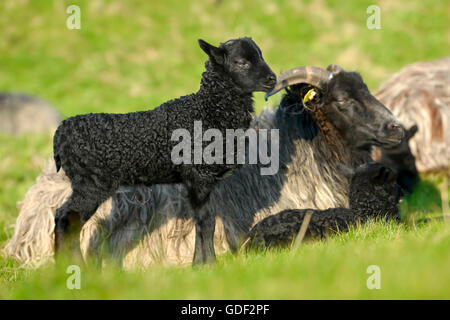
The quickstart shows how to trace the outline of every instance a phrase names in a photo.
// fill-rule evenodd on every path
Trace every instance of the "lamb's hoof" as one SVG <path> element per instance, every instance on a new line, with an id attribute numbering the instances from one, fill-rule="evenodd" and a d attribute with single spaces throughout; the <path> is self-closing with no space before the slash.
<path id="1" fill-rule="evenodd" d="M 211 265 L 215 263 L 216 261 L 216 257 L 214 253 L 204 254 L 206 253 L 194 253 L 193 266 L 195 267 L 205 265 Z"/>

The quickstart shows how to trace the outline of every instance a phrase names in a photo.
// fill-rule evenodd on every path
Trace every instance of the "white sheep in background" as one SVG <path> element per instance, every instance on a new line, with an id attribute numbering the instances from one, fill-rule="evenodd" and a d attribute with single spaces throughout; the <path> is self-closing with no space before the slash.
<path id="1" fill-rule="evenodd" d="M 390 109 L 397 118 L 408 128 L 416 124 L 420 130 L 410 141 L 410 148 L 416 159 L 416 165 L 419 172 L 429 172 L 445 170 L 449 168 L 450 154 L 450 57 L 428 62 L 423 62 L 412 64 L 407 66 L 384 82 L 374 94 L 377 99 Z"/>
<path id="2" fill-rule="evenodd" d="M 17 93 L 8 93 L 0 93 L 0 133 L 15 134 L 49 132 L 57 127 L 61 120 L 62 119 L 60 113 L 54 109 L 51 105 L 37 98 L 28 95 Z"/>
<path id="3" fill-rule="evenodd" d="M 417 170 L 424 173 L 442 171 L 446 172 L 441 192 L 444 215 L 448 215 L 449 211 L 448 204 L 448 178 L 450 158 L 450 57 L 440 59 L 428 62 L 420 62 L 406 66 L 383 83 L 375 94 L 375 97 L 388 107 L 407 129 L 417 124 L 419 129 L 416 135 L 410 139 L 409 146 L 415 158 Z M 396 161 L 404 161 L 400 159 Z"/>

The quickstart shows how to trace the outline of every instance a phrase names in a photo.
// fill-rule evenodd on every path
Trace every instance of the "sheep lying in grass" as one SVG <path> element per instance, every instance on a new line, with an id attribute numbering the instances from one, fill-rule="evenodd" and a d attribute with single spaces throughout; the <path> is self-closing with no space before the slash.
<path id="1" fill-rule="evenodd" d="M 70 232 L 72 218 L 81 219 L 81 226 L 94 214 L 98 207 L 118 190 L 120 186 L 126 186 L 182 183 L 187 187 L 189 203 L 193 207 L 196 232 L 194 263 L 205 263 L 215 259 L 213 240 L 215 217 L 206 210 L 201 210 L 215 184 L 238 165 L 227 162 L 224 154 L 220 163 L 205 164 L 201 158 L 199 163 L 175 163 L 172 158 L 172 153 L 179 141 L 173 141 L 172 135 L 176 130 L 185 129 L 191 138 L 195 138 L 194 121 L 200 121 L 203 130 L 213 129 L 218 130 L 225 136 L 226 130 L 246 129 L 250 126 L 253 110 L 252 94 L 256 91 L 270 91 L 276 83 L 276 77 L 264 60 L 258 47 L 249 37 L 227 41 L 217 48 L 199 39 L 200 47 L 208 54 L 209 59 L 202 77 L 200 89 L 197 93 L 166 102 L 154 110 L 124 114 L 91 114 L 73 117 L 63 121 L 54 135 L 54 157 L 57 171 L 62 168 L 71 181 L 72 193 L 68 200 L 56 211 L 55 222 L 55 251 L 59 251 L 63 245 L 65 236 Z M 193 148 L 191 159 L 196 159 Z"/>
<path id="2" fill-rule="evenodd" d="M 450 57 L 433 61 L 416 63 L 404 68 L 382 84 L 374 95 L 389 108 L 408 129 L 416 124 L 420 131 L 409 142 L 412 153 L 415 157 L 418 172 L 430 172 L 444 170 L 448 170 L 450 157 Z"/>
<path id="3" fill-rule="evenodd" d="M 274 176 L 262 176 L 258 165 L 247 164 L 234 171 L 232 175 L 215 186 L 205 207 L 216 215 L 215 250 L 220 253 L 230 250 L 237 250 L 248 234 L 252 226 L 266 217 L 286 209 L 297 208 L 327 209 L 331 207 L 348 207 L 349 192 L 348 177 L 338 170 L 338 163 L 351 167 L 370 161 L 370 145 L 395 145 L 402 135 L 401 129 L 392 129 L 388 124 L 397 124 L 396 120 L 388 110 L 371 96 L 359 75 L 347 72 L 332 74 L 324 69 L 303 67 L 279 77 L 293 84 L 275 111 L 265 110 L 251 125 L 256 129 L 279 129 L 280 141 L 279 159 L 281 170 Z M 82 253 L 93 252 L 103 257 L 103 250 L 112 255 L 124 268 L 138 267 L 143 269 L 155 263 L 174 264 L 184 264 L 192 261 L 195 237 L 194 225 L 185 187 L 181 185 L 155 185 L 150 188 L 139 187 L 135 188 L 123 187 L 111 198 L 99 207 L 96 213 L 84 226 L 81 236 Z M 7 253 L 27 265 L 38 266 L 40 262 L 47 261 L 52 252 L 52 234 L 47 232 L 53 224 L 52 215 L 56 209 L 64 200 L 61 194 L 70 192 L 70 183 L 61 170 L 57 175 L 51 162 L 24 199 L 13 238 L 7 245 Z M 313 87 L 319 92 L 315 98 L 304 105 L 303 97 Z M 38 203 L 38 197 L 46 193 L 45 203 Z M 350 122 L 350 133 L 345 131 Z M 296 74 L 303 77 L 292 78 Z M 359 137 L 354 139 L 352 132 Z"/>
<path id="4" fill-rule="evenodd" d="M 391 109 L 394 114 L 402 121 L 407 128 L 417 125 L 419 129 L 418 133 L 408 141 L 411 153 L 401 147 L 396 150 L 385 150 L 375 153 L 374 159 L 379 160 L 399 168 L 398 179 L 399 183 L 411 181 L 405 190 L 412 190 L 415 184 L 412 178 L 416 166 L 419 172 L 427 173 L 432 172 L 444 172 L 444 182 L 441 187 L 442 204 L 444 215 L 448 217 L 450 213 L 448 197 L 448 180 L 450 173 L 450 57 L 440 59 L 428 62 L 419 62 L 405 67 L 381 85 L 375 95 L 378 99 Z M 415 163 L 411 160 L 415 157 Z"/>
<path id="5" fill-rule="evenodd" d="M 324 210 L 304 209 L 289 209 L 268 217 L 257 223 L 249 233 L 249 237 L 245 244 L 245 248 L 250 249 L 291 245 L 296 238 L 304 222 L 306 231 L 300 235 L 309 238 L 322 238 L 332 233 L 348 230 L 350 226 L 365 222 L 369 219 L 375 219 L 384 218 L 400 220 L 398 208 L 398 203 L 402 194 L 395 181 L 396 175 L 391 169 L 379 163 L 370 163 L 358 166 L 355 170 L 345 170 L 350 177 L 350 208 L 332 208 Z M 310 215 L 310 220 L 306 220 L 307 215 Z"/>
<path id="6" fill-rule="evenodd" d="M 57 127 L 61 120 L 61 115 L 49 104 L 39 99 L 24 94 L 12 93 L 0 93 L 0 133 L 16 134 L 29 133 L 49 132 Z"/>

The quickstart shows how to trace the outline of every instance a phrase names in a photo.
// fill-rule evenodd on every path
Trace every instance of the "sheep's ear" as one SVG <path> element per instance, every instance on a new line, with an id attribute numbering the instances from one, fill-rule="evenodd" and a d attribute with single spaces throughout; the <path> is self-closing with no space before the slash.
<path id="1" fill-rule="evenodd" d="M 418 126 L 415 124 L 409 128 L 406 132 L 406 140 L 410 140 L 418 131 Z"/>
<path id="2" fill-rule="evenodd" d="M 210 59 L 217 63 L 221 65 L 223 65 L 224 61 L 224 55 L 225 53 L 223 49 L 214 46 L 201 39 L 198 40 L 200 48 L 210 57 Z"/>

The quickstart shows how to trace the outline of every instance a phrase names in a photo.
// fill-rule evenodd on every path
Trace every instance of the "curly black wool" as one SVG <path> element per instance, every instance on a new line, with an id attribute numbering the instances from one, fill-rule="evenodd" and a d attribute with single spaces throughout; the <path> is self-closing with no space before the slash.
<path id="1" fill-rule="evenodd" d="M 171 151 L 180 141 L 171 141 L 172 132 L 180 128 L 187 129 L 193 138 L 194 121 L 201 121 L 203 131 L 212 128 L 219 129 L 225 137 L 225 129 L 249 128 L 252 119 L 253 107 L 252 94 L 240 92 L 233 82 L 216 71 L 207 62 L 207 71 L 203 75 L 200 90 L 196 93 L 166 102 L 153 110 L 124 114 L 108 114 L 104 113 L 81 115 L 64 120 L 54 135 L 54 154 L 57 170 L 62 167 L 71 180 L 74 193 L 83 193 L 83 201 L 94 199 L 96 204 L 102 193 L 106 198 L 121 185 L 147 185 L 165 183 L 179 183 L 191 179 L 200 182 L 204 179 L 219 177 L 233 165 L 176 165 L 171 162 Z"/>
<path id="2" fill-rule="evenodd" d="M 186 129 L 194 140 L 194 121 L 201 121 L 202 131 L 213 129 L 219 130 L 224 137 L 227 129 L 248 129 L 252 120 L 253 106 L 252 92 L 272 90 L 277 78 L 264 61 L 260 50 L 249 37 L 228 41 L 217 48 L 199 39 L 200 46 L 209 56 L 198 92 L 169 101 L 150 111 L 121 114 L 92 114 L 76 116 L 63 121 L 54 135 L 54 157 L 57 169 L 63 168 L 71 183 L 73 191 L 71 196 L 56 213 L 55 224 L 55 246 L 57 250 L 63 241 L 65 234 L 69 231 L 71 217 L 74 213 L 79 216 L 83 225 L 91 216 L 101 203 L 113 194 L 120 186 L 184 183 L 187 187 L 191 205 L 196 211 L 195 216 L 197 233 L 196 244 L 196 258 L 201 262 L 214 259 L 214 251 L 212 240 L 214 229 L 214 217 L 209 217 L 207 212 L 199 210 L 213 188 L 214 184 L 238 165 L 232 164 L 173 164 L 171 157 L 173 149 L 180 141 L 171 141 L 172 133 L 177 129 Z M 195 150 L 191 148 L 191 160 Z"/>

